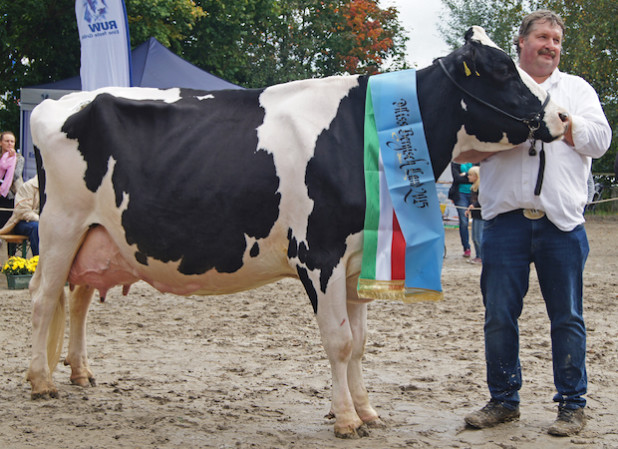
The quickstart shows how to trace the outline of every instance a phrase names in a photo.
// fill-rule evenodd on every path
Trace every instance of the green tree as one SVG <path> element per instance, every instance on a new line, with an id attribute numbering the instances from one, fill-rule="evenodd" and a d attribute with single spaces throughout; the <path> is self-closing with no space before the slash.
<path id="1" fill-rule="evenodd" d="M 524 15 L 524 0 L 442 0 L 443 5 L 447 7 L 448 14 L 442 17 L 442 21 L 439 29 L 447 44 L 454 50 L 462 45 L 465 32 L 472 26 L 477 25 L 483 27 L 496 44 L 512 56 L 516 55 L 513 43 L 513 37 L 518 29 L 519 23 Z"/>
<path id="2" fill-rule="evenodd" d="M 9 129 L 19 135 L 19 105 L 20 89 L 25 86 L 49 82 L 73 76 L 78 72 L 80 55 L 78 35 L 73 0 L 0 0 L 0 93 L 0 129 Z"/>
<path id="3" fill-rule="evenodd" d="M 594 87 L 598 94 L 613 131 L 613 138 L 610 150 L 601 158 L 593 162 L 593 172 L 612 172 L 618 144 L 618 54 L 618 3 L 614 0 L 543 0 L 532 1 L 510 0 L 503 1 L 489 0 L 441 0 L 449 12 L 447 17 L 443 18 L 442 34 L 449 45 L 454 48 L 460 44 L 462 33 L 470 26 L 476 24 L 483 26 L 494 41 L 514 57 L 516 52 L 510 42 L 517 33 L 519 25 L 524 16 L 537 9 L 550 9 L 560 14 L 564 21 L 566 29 L 560 66 L 561 70 L 583 77 Z"/>
<path id="4" fill-rule="evenodd" d="M 264 0 L 256 2 L 232 0 L 197 0 L 207 14 L 198 22 L 192 39 L 184 44 L 184 56 L 197 65 L 230 81 L 249 87 L 259 87 L 297 79 L 346 73 L 365 73 L 374 71 L 388 59 L 396 69 L 404 65 L 404 50 L 406 39 L 399 21 L 396 8 L 380 9 L 375 0 Z M 366 31 L 365 27 L 373 27 L 370 33 Z"/>
<path id="5" fill-rule="evenodd" d="M 80 45 L 75 14 L 75 0 L 0 0 L 0 129 L 10 129 L 19 135 L 19 105 L 20 91 L 22 87 L 57 81 L 78 74 L 80 66 Z M 134 45 L 139 45 L 149 37 L 154 36 L 167 45 L 178 48 L 181 42 L 190 33 L 193 23 L 205 13 L 190 0 L 125 0 L 130 27 L 131 41 Z"/>

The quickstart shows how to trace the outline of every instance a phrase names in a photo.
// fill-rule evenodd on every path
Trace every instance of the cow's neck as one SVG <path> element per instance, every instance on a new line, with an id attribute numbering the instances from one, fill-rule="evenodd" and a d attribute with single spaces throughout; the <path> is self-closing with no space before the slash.
<path id="1" fill-rule="evenodd" d="M 436 64 L 417 71 L 417 87 L 419 104 L 435 178 L 437 179 L 448 166 L 452 157 L 452 152 L 456 142 L 456 133 L 461 125 L 461 118 L 457 117 L 459 107 L 458 92 L 455 92 L 452 86 Z"/>

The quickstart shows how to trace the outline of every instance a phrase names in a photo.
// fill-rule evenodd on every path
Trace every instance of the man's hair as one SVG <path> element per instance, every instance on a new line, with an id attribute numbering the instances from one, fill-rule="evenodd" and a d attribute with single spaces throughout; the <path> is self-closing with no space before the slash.
<path id="1" fill-rule="evenodd" d="M 521 50 L 519 44 L 519 40 L 528 36 L 532 30 L 535 23 L 549 21 L 551 25 L 560 27 L 564 37 L 565 30 L 565 26 L 561 17 L 553 11 L 542 9 L 534 12 L 526 16 L 523 20 L 520 26 L 518 35 L 514 38 L 513 42 L 519 56 Z"/>

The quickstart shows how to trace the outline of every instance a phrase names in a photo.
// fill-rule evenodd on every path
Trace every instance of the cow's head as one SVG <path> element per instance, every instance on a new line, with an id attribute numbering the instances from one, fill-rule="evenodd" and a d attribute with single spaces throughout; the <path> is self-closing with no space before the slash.
<path id="1" fill-rule="evenodd" d="M 476 26 L 469 29 L 465 35 L 466 43 L 459 49 L 434 63 L 434 76 L 442 76 L 440 86 L 456 98 L 458 104 L 455 111 L 457 132 L 455 140 L 451 146 L 453 158 L 468 150 L 492 152 L 510 149 L 530 138 L 549 142 L 561 137 L 565 131 L 565 121 L 568 115 L 566 111 L 558 106 L 549 99 L 547 92 L 522 70 L 518 68 L 510 57 L 493 42 L 489 38 L 481 27 Z"/>

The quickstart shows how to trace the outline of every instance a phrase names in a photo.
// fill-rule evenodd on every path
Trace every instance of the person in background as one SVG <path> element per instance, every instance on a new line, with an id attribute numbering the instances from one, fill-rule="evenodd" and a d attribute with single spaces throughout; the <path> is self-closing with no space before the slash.
<path id="1" fill-rule="evenodd" d="M 20 187 L 15 198 L 15 207 L 13 212 L 6 224 L 0 230 L 0 235 L 15 234 L 28 236 L 33 257 L 39 254 L 39 239 L 38 230 L 40 198 L 39 193 L 38 177 L 35 176 Z"/>
<path id="2" fill-rule="evenodd" d="M 478 264 L 482 263 L 482 237 L 484 222 L 481 213 L 481 206 L 478 199 L 479 194 L 480 176 L 480 168 L 477 166 L 472 166 L 468 171 L 468 179 L 472 182 L 471 189 L 471 203 L 468 207 L 466 214 L 467 218 L 472 218 L 472 239 L 475 250 L 475 258 L 470 260 L 471 263 Z"/>
<path id="3" fill-rule="evenodd" d="M 453 182 L 449 191 L 449 197 L 455 205 L 457 210 L 459 222 L 459 232 L 461 243 L 463 247 L 463 257 L 469 258 L 471 254 L 469 239 L 469 221 L 466 212 L 471 202 L 471 193 L 470 189 L 472 184 L 468 178 L 467 173 L 469 169 L 474 164 L 468 163 L 460 164 L 453 162 L 451 167 Z"/>
<path id="4" fill-rule="evenodd" d="M 490 400 L 485 407 L 465 416 L 465 423 L 476 428 L 484 428 L 519 418 L 520 391 L 522 384 L 522 373 L 519 355 L 519 319 L 529 284 L 530 264 L 534 263 L 539 284 L 549 318 L 555 392 L 553 400 L 558 404 L 558 416 L 547 432 L 558 437 L 577 434 L 584 428 L 587 385 L 586 358 L 586 329 L 583 316 L 583 272 L 589 249 L 584 223 L 583 211 L 587 200 L 587 181 L 592 159 L 601 157 L 610 145 L 612 133 L 596 92 L 583 78 L 558 71 L 565 26 L 561 18 L 552 11 L 540 10 L 525 17 L 515 41 L 519 57 L 519 66 L 547 91 L 555 102 L 568 110 L 570 115 L 564 118 L 565 132 L 562 139 L 549 143 L 536 142 L 534 148 L 529 141 L 507 151 L 492 154 L 469 151 L 457 157 L 457 161 L 481 161 L 480 201 L 485 225 L 483 233 L 481 288 L 485 310 L 485 356 Z M 544 168 L 540 161 L 543 155 L 546 160 Z"/>
<path id="5" fill-rule="evenodd" d="M 0 157 L 0 209 L 13 209 L 15 195 L 23 183 L 22 175 L 25 159 L 15 149 L 15 145 L 16 141 L 14 133 L 10 131 L 5 131 L 0 134 L 0 146 L 1 150 Z M 11 210 L 0 210 L 0 226 L 4 225 L 11 215 Z"/>

